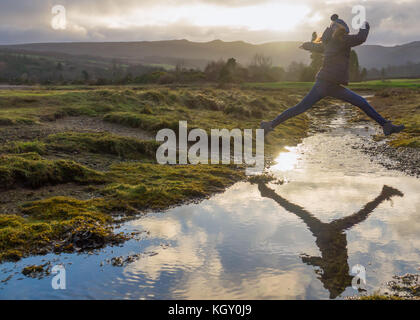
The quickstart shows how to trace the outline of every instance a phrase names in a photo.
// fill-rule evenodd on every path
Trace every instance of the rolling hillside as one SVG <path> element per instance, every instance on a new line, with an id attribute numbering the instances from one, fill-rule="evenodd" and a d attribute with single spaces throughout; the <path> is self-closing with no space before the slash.
<path id="1" fill-rule="evenodd" d="M 9 46 L 0 46 L 0 48 L 8 48 L 36 52 L 62 53 L 72 55 L 94 56 L 109 59 L 115 58 L 130 63 L 173 65 L 180 63 L 187 67 L 198 67 L 202 68 L 211 60 L 226 59 L 234 56 L 242 64 L 248 64 L 257 52 L 272 57 L 274 64 L 286 67 L 293 61 L 302 62 L 309 62 L 309 55 L 298 48 L 300 42 L 274 42 L 256 45 L 240 41 L 232 42 L 225 42 L 218 40 L 207 42 L 192 42 L 185 40 L 171 40 L 166 41 L 120 42 L 88 43 L 50 43 L 28 44 Z M 420 61 L 420 41 L 392 47 L 387 47 L 376 45 L 365 45 L 357 48 L 361 66 L 368 68 L 379 68 L 391 65 L 402 65 L 410 61 L 415 63 Z"/>

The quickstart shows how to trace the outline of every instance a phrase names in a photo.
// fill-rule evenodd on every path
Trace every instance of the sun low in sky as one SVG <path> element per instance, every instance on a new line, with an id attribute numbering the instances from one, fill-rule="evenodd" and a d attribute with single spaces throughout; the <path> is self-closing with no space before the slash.
<path id="1" fill-rule="evenodd" d="M 321 34 L 329 22 L 329 17 L 336 12 L 351 25 L 353 6 L 360 5 L 366 6 L 367 18 L 372 27 L 372 34 L 369 38 L 369 43 L 386 44 L 390 45 L 419 40 L 420 21 L 417 17 L 420 13 L 420 0 L 345 0 L 339 1 L 329 0 L 144 0 L 1 0 L 0 4 L 0 44 L 11 43 L 68 41 L 127 41 L 184 39 L 203 42 L 218 39 L 226 41 L 244 41 L 254 43 L 260 43 L 274 41 L 307 41 L 314 30 Z M 53 20 L 58 13 L 52 11 L 53 6 L 61 5 L 65 10 L 65 20 Z"/>
<path id="2" fill-rule="evenodd" d="M 208 4 L 199 4 L 172 6 L 155 5 L 147 8 L 147 10 L 141 7 L 133 9 L 128 15 L 113 15 L 101 18 L 96 22 L 105 24 L 110 28 L 126 28 L 152 26 L 164 26 L 183 23 L 199 27 L 219 27 L 242 28 L 248 29 L 252 31 L 261 30 L 284 31 L 290 30 L 294 28 L 302 21 L 307 18 L 311 11 L 309 7 L 303 4 L 287 4 L 276 1 L 257 5 L 248 5 L 240 7 L 224 7 Z M 313 21 L 320 20 L 319 16 L 309 17 Z M 95 19 L 92 19 L 92 23 L 95 23 Z"/>

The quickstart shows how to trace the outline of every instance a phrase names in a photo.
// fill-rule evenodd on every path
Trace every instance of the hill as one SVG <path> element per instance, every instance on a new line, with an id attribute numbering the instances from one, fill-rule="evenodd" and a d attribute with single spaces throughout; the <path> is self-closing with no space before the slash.
<path id="1" fill-rule="evenodd" d="M 50 43 L 28 44 L 5 46 L 0 46 L 0 49 L 5 48 L 13 50 L 24 50 L 30 52 L 39 52 L 62 53 L 73 55 L 98 56 L 104 58 L 111 59 L 115 58 L 128 63 L 162 65 L 172 65 L 181 64 L 187 67 L 204 68 L 209 61 L 229 58 L 234 57 L 240 62 L 244 64 L 248 64 L 254 55 L 258 53 L 272 57 L 274 64 L 286 67 L 293 61 L 309 62 L 309 56 L 304 51 L 297 49 L 300 44 L 299 42 L 277 42 L 255 45 L 240 41 L 234 42 L 225 42 L 218 40 L 207 42 L 192 42 L 185 40 L 171 40 L 169 41 L 119 42 L 87 43 Z"/>
<path id="2" fill-rule="evenodd" d="M 293 61 L 306 63 L 310 60 L 307 53 L 299 49 L 300 42 L 273 42 L 255 45 L 241 41 L 225 42 L 218 40 L 207 42 L 193 42 L 186 40 L 171 40 L 165 41 L 117 42 L 98 42 L 60 43 L 43 43 L 0 46 L 0 50 L 6 48 L 17 50 L 23 50 L 31 52 L 45 52 L 84 56 L 93 56 L 108 59 L 117 59 L 128 63 L 170 66 L 181 64 L 187 67 L 203 68 L 209 61 L 234 57 L 243 64 L 248 64 L 254 55 L 258 53 L 271 57 L 275 65 L 286 67 Z M 366 45 L 356 48 L 361 66 L 368 68 L 380 68 L 392 65 L 403 65 L 409 62 L 420 62 L 420 41 L 389 47 L 377 45 Z"/>

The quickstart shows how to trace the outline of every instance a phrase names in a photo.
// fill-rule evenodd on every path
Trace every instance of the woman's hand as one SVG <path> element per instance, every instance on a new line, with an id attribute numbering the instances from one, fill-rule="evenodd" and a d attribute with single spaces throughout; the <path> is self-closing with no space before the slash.
<path id="1" fill-rule="evenodd" d="M 310 50 L 313 43 L 311 42 L 304 42 L 306 43 L 302 43 L 299 48 L 305 50 Z"/>
<path id="2" fill-rule="evenodd" d="M 364 27 L 361 29 L 365 29 L 370 30 L 370 24 L 366 21 L 365 20 Z"/>

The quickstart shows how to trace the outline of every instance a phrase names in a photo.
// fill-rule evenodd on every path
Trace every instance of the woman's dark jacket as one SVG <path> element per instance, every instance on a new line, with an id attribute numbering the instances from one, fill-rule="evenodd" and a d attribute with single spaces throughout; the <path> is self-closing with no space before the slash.
<path id="1" fill-rule="evenodd" d="M 324 58 L 322 67 L 315 78 L 339 84 L 347 85 L 349 80 L 349 65 L 351 48 L 360 45 L 366 41 L 369 33 L 369 26 L 365 29 L 360 29 L 359 33 L 355 35 L 344 35 L 341 40 L 332 38 L 332 34 L 333 32 L 331 28 L 326 29 L 322 37 L 322 43 L 307 42 L 302 45 L 302 48 L 306 50 L 321 53 L 323 53 Z"/>

